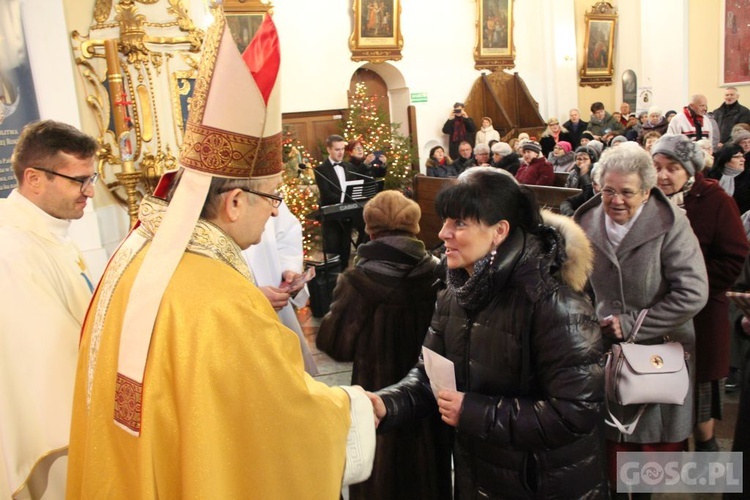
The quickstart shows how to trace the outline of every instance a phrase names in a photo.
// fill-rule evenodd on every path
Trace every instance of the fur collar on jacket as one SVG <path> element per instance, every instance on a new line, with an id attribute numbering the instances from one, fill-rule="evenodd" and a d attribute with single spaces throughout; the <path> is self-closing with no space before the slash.
<path id="1" fill-rule="evenodd" d="M 562 281 L 576 291 L 582 291 L 593 269 L 594 252 L 584 230 L 568 217 L 544 210 L 542 214 L 545 225 L 554 228 L 560 235 L 564 244 L 564 253 L 566 258 L 562 262 L 560 272 Z"/>

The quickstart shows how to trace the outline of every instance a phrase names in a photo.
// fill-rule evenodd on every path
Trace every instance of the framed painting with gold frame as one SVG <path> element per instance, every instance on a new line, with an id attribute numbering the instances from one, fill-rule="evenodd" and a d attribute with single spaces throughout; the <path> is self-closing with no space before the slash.
<path id="1" fill-rule="evenodd" d="M 268 2 L 263 2 L 260 0 L 224 0 L 223 8 L 229 29 L 240 51 L 243 52 L 250 42 L 260 26 L 266 13 L 271 13 L 272 5 Z"/>
<path id="2" fill-rule="evenodd" d="M 580 85 L 595 87 L 612 85 L 615 33 L 617 15 L 615 10 L 609 2 L 598 2 L 585 15 L 584 63 L 580 71 Z"/>
<path id="3" fill-rule="evenodd" d="M 488 69 L 492 71 L 504 68 L 513 68 L 515 56 L 513 41 L 513 6 L 514 0 L 477 0 L 476 41 L 474 55 L 476 69 Z"/>
<path id="4" fill-rule="evenodd" d="M 353 61 L 368 61 L 374 63 L 383 62 L 387 60 L 400 60 L 403 46 L 403 40 L 400 23 L 401 7 L 401 0 L 353 0 L 353 30 L 349 43 Z"/>

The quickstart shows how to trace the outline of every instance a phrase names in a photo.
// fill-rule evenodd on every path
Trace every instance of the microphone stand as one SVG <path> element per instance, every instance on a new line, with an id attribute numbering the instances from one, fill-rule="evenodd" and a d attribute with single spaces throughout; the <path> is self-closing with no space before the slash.
<path id="1" fill-rule="evenodd" d="M 316 169 L 314 171 L 314 175 L 316 179 L 319 177 L 325 180 L 330 185 L 334 187 L 339 193 L 343 194 L 345 200 L 358 204 L 358 202 L 351 197 L 345 190 L 342 190 L 338 183 L 334 182 Z M 323 264 L 327 273 L 327 264 L 328 264 L 325 240 L 325 236 L 323 236 L 322 245 L 323 253 Z M 320 204 L 318 214 L 322 226 L 325 226 L 325 214 Z M 309 168 L 306 164 L 298 164 L 298 169 L 303 170 Z M 341 268 L 342 272 L 348 266 L 348 262 L 345 263 L 341 262 Z M 345 168 L 350 173 L 356 173 L 349 170 Z M 351 235 L 349 237 L 352 244 Z M 364 174 L 356 174 L 360 176 Z"/>

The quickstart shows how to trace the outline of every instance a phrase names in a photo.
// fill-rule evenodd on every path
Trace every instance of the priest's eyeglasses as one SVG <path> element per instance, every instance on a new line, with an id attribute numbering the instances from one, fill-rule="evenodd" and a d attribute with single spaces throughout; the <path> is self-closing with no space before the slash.
<path id="1" fill-rule="evenodd" d="M 231 191 L 235 189 L 239 189 L 245 192 L 257 195 L 268 199 L 273 208 L 278 208 L 283 201 L 283 197 L 278 194 L 273 194 L 265 193 L 257 191 L 244 187 L 236 187 L 222 190 L 218 193 L 223 193 Z"/>
<path id="2" fill-rule="evenodd" d="M 67 179 L 80 184 L 81 185 L 80 190 L 83 195 L 89 188 L 95 186 L 99 179 L 99 175 L 100 174 L 96 173 L 91 176 L 84 176 L 74 177 L 63 174 L 47 169 L 40 167 L 30 167 L 36 170 L 42 171 L 46 173 Z"/>

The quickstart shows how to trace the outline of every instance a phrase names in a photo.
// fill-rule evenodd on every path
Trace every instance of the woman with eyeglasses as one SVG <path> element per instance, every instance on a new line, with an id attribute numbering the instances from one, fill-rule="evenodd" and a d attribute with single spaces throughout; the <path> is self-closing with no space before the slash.
<path id="1" fill-rule="evenodd" d="M 734 199 L 741 215 L 750 210 L 750 172 L 746 167 L 746 160 L 744 152 L 741 146 L 736 144 L 726 146 L 717 152 L 715 159 L 714 166 L 707 172 L 707 177 L 719 180 L 721 187 Z"/>
<path id="2" fill-rule="evenodd" d="M 601 192 L 578 209 L 574 217 L 587 234 L 594 247 L 594 268 L 589 282 L 595 296 L 596 312 L 601 324 L 605 350 L 609 349 L 613 343 L 626 341 L 631 337 L 636 319 L 643 308 L 649 310 L 634 341 L 639 344 L 661 344 L 665 337 L 682 344 L 685 351 L 690 354 L 689 369 L 692 379 L 694 372 L 695 337 L 692 319 L 706 304 L 708 293 L 706 269 L 698 242 L 683 211 L 669 201 L 656 186 L 656 174 L 650 155 L 633 141 L 604 151 L 597 167 L 601 172 Z M 605 430 L 611 489 L 615 489 L 617 452 L 684 451 L 694 425 L 693 380 L 683 405 L 649 404 L 631 435 L 608 425 Z M 610 400 L 609 407 L 613 415 L 622 423 L 629 424 L 634 421 L 640 405 L 624 406 Z"/>
<path id="3" fill-rule="evenodd" d="M 720 451 L 714 435 L 714 419 L 722 419 L 723 409 L 724 384 L 729 371 L 730 342 L 729 301 L 725 294 L 738 277 L 748 251 L 748 243 L 737 206 L 715 180 L 705 178 L 702 173 L 705 155 L 699 144 L 691 142 L 685 135 L 661 137 L 652 150 L 652 155 L 657 174 L 658 187 L 676 205 L 684 209 L 699 242 L 707 269 L 710 288 L 710 298 L 708 303 L 693 320 L 696 336 L 696 397 L 697 421 L 694 434 L 696 451 Z"/>

